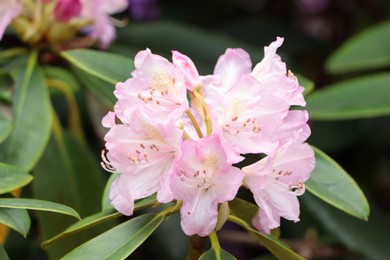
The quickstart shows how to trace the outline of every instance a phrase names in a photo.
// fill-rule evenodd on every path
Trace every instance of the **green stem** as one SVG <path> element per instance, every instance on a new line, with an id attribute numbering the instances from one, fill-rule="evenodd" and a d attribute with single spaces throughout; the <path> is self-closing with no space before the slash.
<path id="1" fill-rule="evenodd" d="M 201 101 L 202 105 L 202 112 L 204 116 L 204 119 L 206 127 L 206 131 L 207 135 L 210 135 L 211 133 L 211 120 L 208 111 L 208 107 L 206 103 L 202 94 L 203 93 L 197 92 L 199 91 L 194 91 L 193 93 L 195 97 L 199 99 Z"/>
<path id="2" fill-rule="evenodd" d="M 203 138 L 203 135 L 199 126 L 194 116 L 190 110 L 186 110 L 186 113 L 190 119 L 199 137 L 199 138 Z"/>

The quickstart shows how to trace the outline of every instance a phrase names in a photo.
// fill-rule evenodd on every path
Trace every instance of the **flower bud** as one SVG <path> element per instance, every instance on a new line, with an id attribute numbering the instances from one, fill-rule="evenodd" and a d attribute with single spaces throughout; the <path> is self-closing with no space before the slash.
<path id="1" fill-rule="evenodd" d="M 82 6 L 80 0 L 59 0 L 56 5 L 55 8 L 54 13 L 57 20 L 62 22 L 66 22 L 79 15 L 81 11 Z"/>

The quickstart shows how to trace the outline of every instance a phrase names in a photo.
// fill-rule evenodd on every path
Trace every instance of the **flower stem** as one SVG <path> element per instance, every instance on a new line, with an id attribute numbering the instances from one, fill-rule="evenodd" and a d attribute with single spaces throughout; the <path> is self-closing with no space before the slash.
<path id="1" fill-rule="evenodd" d="M 199 138 L 203 138 L 203 135 L 199 126 L 198 123 L 197 123 L 195 118 L 191 111 L 189 109 L 185 111 L 187 112 L 186 113 L 190 119 L 199 137 Z"/>
<path id="2" fill-rule="evenodd" d="M 202 254 L 203 254 L 203 250 L 205 245 L 205 237 L 201 237 L 197 235 L 193 235 L 195 236 L 191 236 L 189 239 L 190 250 L 186 259 L 187 260 L 195 260 L 199 259 Z"/>
<path id="3" fill-rule="evenodd" d="M 198 92 L 199 91 L 194 91 L 194 96 L 200 100 L 202 104 L 202 110 L 204 117 L 204 119 L 206 127 L 206 131 L 207 135 L 210 135 L 211 133 L 211 120 L 208 112 L 208 108 L 203 96 L 202 93 Z"/>

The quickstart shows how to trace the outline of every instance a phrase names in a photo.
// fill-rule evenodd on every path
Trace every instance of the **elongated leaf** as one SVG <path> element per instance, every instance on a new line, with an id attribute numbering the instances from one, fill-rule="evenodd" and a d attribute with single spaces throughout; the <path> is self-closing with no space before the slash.
<path id="1" fill-rule="evenodd" d="M 2 223 L 13 229 L 19 233 L 23 236 L 26 237 L 29 231 L 31 222 L 28 214 L 26 210 L 24 209 L 2 208 L 0 208 L 0 223 Z"/>
<path id="2" fill-rule="evenodd" d="M 325 203 L 309 193 L 305 193 L 302 198 L 302 204 L 322 223 L 323 227 L 331 233 L 337 241 L 345 245 L 352 250 L 360 253 L 368 259 L 388 259 L 390 252 L 389 242 L 388 238 L 390 231 L 389 214 L 384 214 L 378 209 L 372 210 L 372 214 L 368 222 L 355 218 L 340 211 L 330 205 Z M 356 260 L 362 257 L 355 256 Z"/>
<path id="3" fill-rule="evenodd" d="M 72 135 L 55 127 L 55 136 L 51 139 L 43 156 L 35 168 L 33 186 L 34 197 L 38 199 L 49 200 L 68 205 L 77 210 L 82 217 L 88 216 L 100 211 L 100 201 L 104 186 L 103 172 L 98 163 L 85 145 Z M 57 216 L 54 218 L 48 214 L 43 212 L 38 214 L 38 221 L 41 229 L 42 239 L 44 241 L 60 233 L 76 221 L 64 216 Z M 48 252 L 51 258 L 58 259 L 71 249 L 102 232 L 106 229 L 105 224 L 81 233 L 77 236 L 69 237 L 60 244 L 56 244 L 49 248 Z"/>
<path id="4" fill-rule="evenodd" d="M 119 173 L 112 173 L 105 186 L 105 187 L 102 198 L 102 208 L 103 210 L 108 208 L 112 208 L 112 207 L 109 196 L 111 185 L 114 180 L 119 176 Z"/>
<path id="5" fill-rule="evenodd" d="M 5 208 L 26 209 L 53 212 L 72 216 L 80 219 L 79 213 L 70 207 L 61 204 L 48 201 L 34 199 L 16 198 L 0 198 L 0 208 Z"/>
<path id="6" fill-rule="evenodd" d="M 102 211 L 87 217 L 66 228 L 63 232 L 50 239 L 43 242 L 41 247 L 46 247 L 57 240 L 64 237 L 74 234 L 78 232 L 92 227 L 123 215 L 121 213 L 114 211 L 116 210 L 112 207 L 106 208 Z M 154 204 L 157 203 L 156 196 L 152 196 L 145 199 L 139 200 L 135 203 L 134 210 L 135 211 Z"/>
<path id="7" fill-rule="evenodd" d="M 0 259 L 5 260 L 9 260 L 9 258 L 4 248 L 2 248 L 4 247 L 0 245 Z"/>
<path id="8" fill-rule="evenodd" d="M 353 119 L 368 118 L 372 117 L 390 115 L 390 104 L 389 100 L 390 96 L 390 73 L 382 73 L 379 74 L 361 77 L 341 82 L 328 86 L 309 95 L 307 99 L 307 109 L 309 112 L 311 120 L 336 120 Z"/>
<path id="9" fill-rule="evenodd" d="M 144 214 L 119 225 L 91 240 L 80 246 L 72 251 L 63 258 L 64 260 L 69 259 L 98 259 L 96 258 L 105 259 L 124 259 L 128 256 L 146 240 L 161 223 L 165 217 L 161 216 L 157 216 L 154 214 Z"/>
<path id="10" fill-rule="evenodd" d="M 313 88 L 314 90 L 314 85 L 315 85 L 313 81 L 309 79 L 302 75 L 298 74 L 295 75 L 298 77 L 299 84 L 304 87 L 305 90 L 304 90 L 303 94 L 306 95 L 307 95 L 312 92 Z"/>
<path id="11" fill-rule="evenodd" d="M 117 212 L 116 213 L 114 209 L 107 209 L 100 212 L 87 217 L 76 223 L 70 226 L 61 233 L 52 238 L 47 240 L 42 243 L 42 248 L 46 248 L 51 244 L 57 240 L 61 238 L 63 238 L 83 230 L 89 228 L 117 217 L 121 216 L 121 214 Z"/>
<path id="12" fill-rule="evenodd" d="M 390 22 L 387 22 L 367 29 L 357 34 L 346 42 L 330 56 L 326 64 L 326 69 L 332 73 L 342 73 L 360 70 L 380 68 L 390 65 L 390 49 L 388 44 L 390 40 Z"/>
<path id="13" fill-rule="evenodd" d="M 101 79 L 95 77 L 89 74 L 79 70 L 78 71 L 76 67 L 73 71 L 83 85 L 90 91 L 95 95 L 106 105 L 111 108 L 113 108 L 116 101 L 116 98 L 113 93 L 115 88 L 115 85 L 111 83 L 105 81 Z"/>
<path id="14" fill-rule="evenodd" d="M 0 163 L 0 194 L 6 193 L 16 189 L 24 186 L 30 183 L 33 178 L 33 177 L 26 172 L 16 167 L 2 163 Z"/>
<path id="15" fill-rule="evenodd" d="M 258 206 L 245 200 L 236 197 L 236 198 L 231 201 L 229 201 L 229 205 L 230 213 L 235 216 L 236 216 L 247 223 L 250 227 L 253 218 L 257 212 L 258 208 Z"/>
<path id="16" fill-rule="evenodd" d="M 351 215 L 361 219 L 367 220 L 370 212 L 368 203 L 363 193 L 356 183 L 337 163 L 317 148 L 313 147 L 316 158 L 316 163 L 314 171 L 313 171 L 310 179 L 305 183 L 307 190 L 326 202 L 343 211 Z"/>
<path id="17" fill-rule="evenodd" d="M 67 70 L 60 67 L 50 66 L 47 66 L 43 67 L 46 78 L 60 80 L 64 82 L 71 88 L 73 92 L 75 92 L 80 89 L 80 84 L 70 71 Z"/>
<path id="18" fill-rule="evenodd" d="M 200 256 L 199 260 L 233 260 L 238 259 L 232 255 L 228 252 L 220 248 L 218 249 L 220 250 L 215 250 L 214 248 L 210 248 L 212 249 L 208 250 Z"/>
<path id="19" fill-rule="evenodd" d="M 93 50 L 79 49 L 73 49 L 73 50 L 62 52 L 61 55 L 66 59 L 73 65 L 77 67 L 83 71 L 93 76 L 103 80 L 110 83 L 115 84 L 120 81 L 123 81 L 130 77 L 130 73 L 134 68 L 132 60 L 121 56 L 105 52 Z"/>
<path id="20" fill-rule="evenodd" d="M 280 259 L 303 260 L 303 258 L 294 252 L 285 244 L 272 236 L 261 233 L 254 229 L 250 226 L 244 221 L 238 217 L 231 215 L 230 217 L 229 215 L 229 220 L 238 224 L 245 228 L 247 230 L 257 238 L 261 244 L 265 247 L 274 255 Z"/>
<path id="21" fill-rule="evenodd" d="M 11 134 L 12 128 L 12 121 L 1 116 L 1 111 L 0 114 L 0 144 Z"/>
<path id="22" fill-rule="evenodd" d="M 17 166 L 26 171 L 30 171 L 37 162 L 42 154 L 50 136 L 51 119 L 50 108 L 50 102 L 48 93 L 41 70 L 33 64 L 29 64 L 30 67 L 18 69 L 13 75 L 15 80 L 16 92 L 14 100 L 15 111 L 14 122 L 14 128 L 10 136 L 4 142 L 0 144 L 0 161 Z"/>

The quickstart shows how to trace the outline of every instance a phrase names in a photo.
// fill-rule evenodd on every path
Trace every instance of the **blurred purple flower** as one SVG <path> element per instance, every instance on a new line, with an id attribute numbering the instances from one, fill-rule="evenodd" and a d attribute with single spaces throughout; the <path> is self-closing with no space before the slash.
<path id="1" fill-rule="evenodd" d="M 160 10 L 158 6 L 157 5 L 158 0 L 128 0 L 129 5 L 128 10 L 129 15 L 135 20 L 140 21 L 154 20 L 158 18 L 160 15 Z"/>

